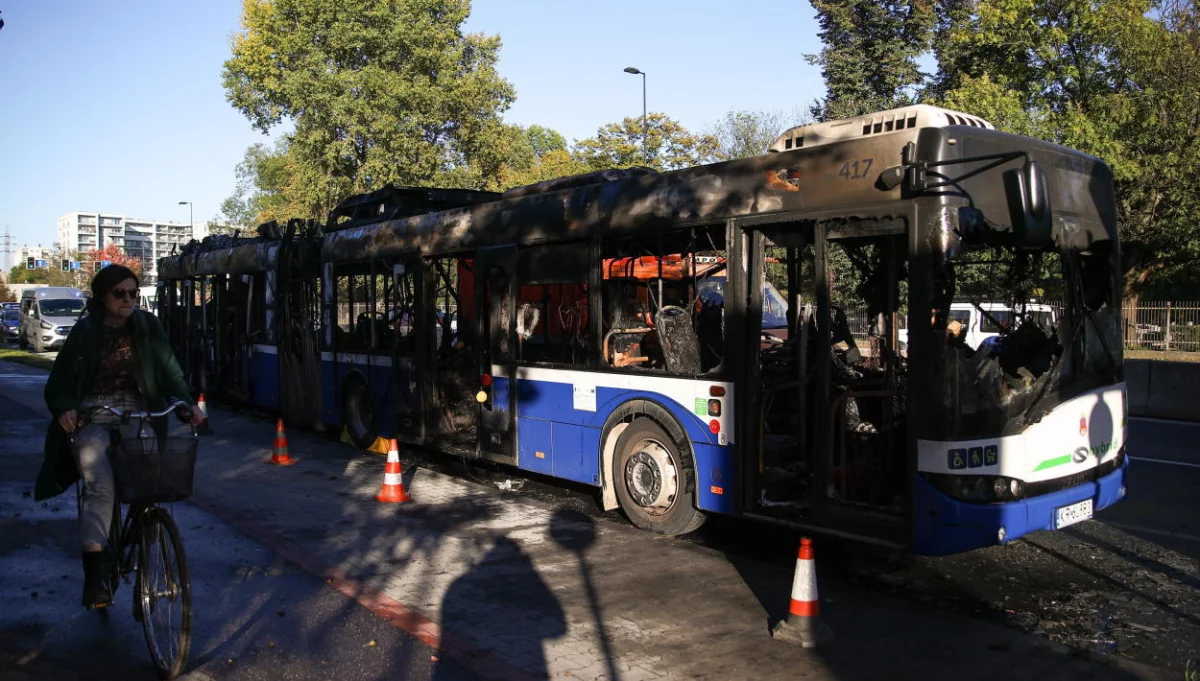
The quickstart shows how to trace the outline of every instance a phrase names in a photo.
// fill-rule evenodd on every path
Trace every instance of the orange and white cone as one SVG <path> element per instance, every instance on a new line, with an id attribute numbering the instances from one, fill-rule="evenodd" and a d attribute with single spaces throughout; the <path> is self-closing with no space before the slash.
<path id="1" fill-rule="evenodd" d="M 290 457 L 288 444 L 285 432 L 282 417 L 277 420 L 277 426 L 272 457 L 265 462 L 276 465 L 290 465 L 296 463 L 296 460 Z"/>
<path id="2" fill-rule="evenodd" d="M 393 438 L 389 443 L 389 447 L 385 469 L 384 483 L 376 497 L 378 501 L 388 503 L 399 503 L 409 501 L 410 497 L 405 490 L 402 478 L 402 468 L 398 454 L 398 442 Z"/>
<path id="3" fill-rule="evenodd" d="M 196 424 L 197 433 L 201 435 L 212 435 L 213 432 L 209 424 L 209 415 L 206 400 L 204 394 L 200 393 L 197 401 L 197 405 L 202 415 L 200 422 Z"/>
<path id="4" fill-rule="evenodd" d="M 773 638 L 799 644 L 805 648 L 812 648 L 832 640 L 833 636 L 832 632 L 819 617 L 819 602 L 814 554 L 811 538 L 802 538 L 795 571 L 788 616 L 775 625 L 772 631 Z"/>

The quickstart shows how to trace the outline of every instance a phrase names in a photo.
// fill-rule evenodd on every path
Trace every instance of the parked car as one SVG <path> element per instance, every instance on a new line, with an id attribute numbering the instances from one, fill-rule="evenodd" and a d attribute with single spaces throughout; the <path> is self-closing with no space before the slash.
<path id="1" fill-rule="evenodd" d="M 19 308 L 10 308 L 6 306 L 0 313 L 0 339 L 4 342 L 16 342 L 19 336 L 20 322 L 20 317 Z"/>

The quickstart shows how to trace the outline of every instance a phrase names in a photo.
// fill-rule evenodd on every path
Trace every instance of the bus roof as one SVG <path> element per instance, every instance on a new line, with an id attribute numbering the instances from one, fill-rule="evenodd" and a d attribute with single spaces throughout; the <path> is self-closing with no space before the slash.
<path id="1" fill-rule="evenodd" d="M 830 144 L 879 135 L 886 135 L 912 129 L 936 127 L 965 126 L 994 130 L 993 124 L 974 116 L 939 107 L 920 104 L 843 119 L 797 126 L 782 133 L 770 147 L 769 152 L 779 152 Z"/>

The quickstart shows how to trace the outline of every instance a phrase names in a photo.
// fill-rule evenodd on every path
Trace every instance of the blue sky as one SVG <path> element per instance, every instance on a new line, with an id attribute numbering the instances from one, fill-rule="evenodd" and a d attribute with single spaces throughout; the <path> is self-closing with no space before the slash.
<path id="1" fill-rule="evenodd" d="M 183 2 L 155 0 L 0 0 L 5 27 L 0 32 L 0 230 L 8 226 L 18 245 L 54 243 L 58 216 L 77 210 L 101 210 L 147 219 L 187 221 L 187 208 L 178 201 L 193 201 L 197 222 L 214 217 L 234 186 L 234 169 L 249 144 L 267 140 L 227 103 L 221 83 L 222 62 L 228 58 L 230 37 L 239 29 L 240 1 Z M 564 0 L 475 0 L 467 30 L 502 36 L 500 71 L 517 89 L 517 99 L 504 117 L 511 123 L 551 126 L 570 140 L 590 137 L 602 124 L 641 114 L 641 78 L 621 71 L 631 65 L 646 71 L 648 109 L 665 112 L 693 130 L 704 130 L 730 109 L 793 112 L 824 93 L 819 71 L 806 63 L 802 55 L 819 51 L 814 14 L 807 2 L 615 0 L 599 3 Z"/>

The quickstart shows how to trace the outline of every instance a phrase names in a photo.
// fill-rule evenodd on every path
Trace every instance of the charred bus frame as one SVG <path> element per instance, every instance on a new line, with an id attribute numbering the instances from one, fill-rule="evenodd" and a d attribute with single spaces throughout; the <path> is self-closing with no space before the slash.
<path id="1" fill-rule="evenodd" d="M 1119 268 L 1111 174 L 1101 161 L 1057 146 L 993 130 L 985 122 L 941 109 L 919 106 L 787 131 L 765 156 L 665 173 L 634 169 L 563 178 L 495 195 L 447 190 L 389 190 L 351 199 L 330 217 L 321 246 L 321 419 L 365 446 L 381 434 L 597 486 L 606 508 L 620 507 L 641 527 L 678 535 L 699 526 L 705 512 L 745 515 L 937 555 L 997 544 L 1037 529 L 1053 529 L 1115 502 L 1124 495 L 1124 400 L 1119 337 Z M 1067 309 L 1056 330 L 1025 324 L 1002 334 L 1003 343 L 983 354 L 966 352 L 948 320 L 949 303 L 962 289 L 987 285 L 990 278 L 967 276 L 981 262 L 990 264 L 1018 311 L 1038 285 L 1061 288 Z M 850 330 L 844 309 L 850 300 L 866 304 L 871 329 L 864 340 Z M 776 283 L 786 301 L 785 321 L 767 324 L 773 288 Z M 908 325 L 907 352 L 896 342 L 900 326 Z M 644 262 L 656 263 L 658 275 L 634 272 Z"/>

